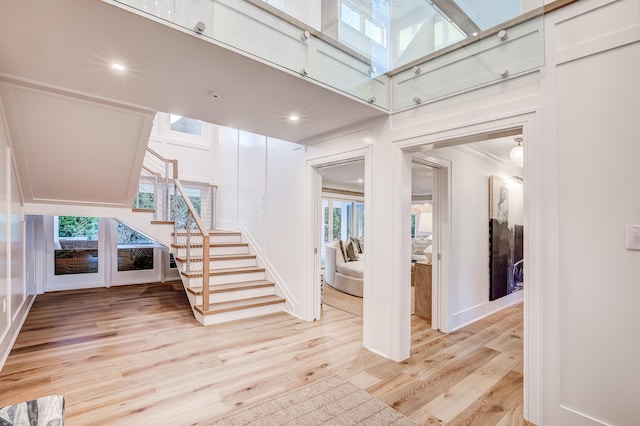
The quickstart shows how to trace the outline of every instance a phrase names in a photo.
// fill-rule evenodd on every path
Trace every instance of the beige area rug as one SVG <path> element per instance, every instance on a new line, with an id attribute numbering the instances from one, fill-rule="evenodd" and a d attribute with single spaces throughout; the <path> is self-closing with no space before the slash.
<path id="1" fill-rule="evenodd" d="M 336 289 L 325 283 L 323 283 L 322 292 L 322 296 L 323 304 L 325 304 L 361 317 L 363 316 L 363 299 L 361 298 L 344 293 Z"/>
<path id="2" fill-rule="evenodd" d="M 346 380 L 338 376 L 334 376 L 328 379 L 306 386 L 256 406 L 249 408 L 230 416 L 215 421 L 212 425 L 348 425 L 416 425 L 410 419 Z"/>

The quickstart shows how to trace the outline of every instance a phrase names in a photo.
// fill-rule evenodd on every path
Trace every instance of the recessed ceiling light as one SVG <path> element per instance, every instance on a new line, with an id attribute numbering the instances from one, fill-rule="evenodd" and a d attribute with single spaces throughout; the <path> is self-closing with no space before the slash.
<path id="1" fill-rule="evenodd" d="M 121 71 L 125 71 L 125 66 L 121 64 L 116 63 L 112 63 L 111 67 L 116 70 Z"/>
<path id="2" fill-rule="evenodd" d="M 290 115 L 289 118 L 290 121 L 297 121 L 301 118 L 299 116 L 295 115 Z"/>
<path id="3" fill-rule="evenodd" d="M 363 183 L 363 178 L 362 180 L 361 178 L 356 181 L 359 183 Z"/>

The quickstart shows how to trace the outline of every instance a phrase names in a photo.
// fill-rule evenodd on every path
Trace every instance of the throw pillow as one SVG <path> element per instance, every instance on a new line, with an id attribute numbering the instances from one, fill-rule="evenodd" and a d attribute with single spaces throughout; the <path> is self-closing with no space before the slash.
<path id="1" fill-rule="evenodd" d="M 357 250 L 358 252 L 356 245 L 353 240 L 351 240 L 347 243 L 346 247 L 346 251 L 347 255 L 349 261 L 357 261 L 358 259 Z"/>
<path id="2" fill-rule="evenodd" d="M 338 243 L 338 247 L 342 255 L 343 260 L 345 263 L 349 261 L 348 258 L 346 251 L 346 248 L 342 240 L 339 240 Z"/>
<path id="3" fill-rule="evenodd" d="M 358 254 L 359 253 L 363 253 L 363 252 L 360 245 L 360 238 L 356 237 L 350 237 L 351 243 L 352 241 L 355 245 Z"/>

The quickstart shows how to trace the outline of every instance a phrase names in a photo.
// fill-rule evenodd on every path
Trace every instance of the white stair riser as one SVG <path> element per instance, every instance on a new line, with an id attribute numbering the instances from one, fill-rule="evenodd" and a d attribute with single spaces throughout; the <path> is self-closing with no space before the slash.
<path id="1" fill-rule="evenodd" d="M 210 243 L 239 243 L 243 242 L 241 235 L 210 235 Z M 202 244 L 203 239 L 201 235 L 191 235 L 189 241 L 193 244 Z M 186 235 L 178 235 L 175 244 L 186 244 L 187 240 Z"/>
<path id="2" fill-rule="evenodd" d="M 248 246 L 242 245 L 241 246 L 217 247 L 210 247 L 210 255 L 228 255 L 245 254 L 249 254 Z M 186 258 L 186 248 L 173 248 L 174 256 L 184 258 Z M 203 252 L 201 247 L 196 248 L 191 248 L 191 257 L 201 257 Z"/>
<path id="3" fill-rule="evenodd" d="M 278 312 L 284 311 L 285 303 L 275 304 L 240 310 L 222 313 L 221 314 L 209 315 L 205 317 L 198 312 L 194 310 L 193 311 L 197 321 L 204 325 L 210 325 L 252 317 Z"/>
<path id="4" fill-rule="evenodd" d="M 216 303 L 237 300 L 263 296 L 274 295 L 275 291 L 273 285 L 268 287 L 264 287 L 252 289 L 230 291 L 222 293 L 209 294 L 209 303 Z M 190 292 L 187 292 L 191 305 L 202 305 L 203 301 L 203 297 L 201 295 L 197 296 Z"/>
<path id="5" fill-rule="evenodd" d="M 249 258 L 247 259 L 236 259 L 228 260 L 226 259 L 210 260 L 209 265 L 210 270 L 231 268 L 248 267 L 252 267 L 257 266 L 257 262 L 256 258 Z M 191 261 L 191 270 L 202 270 L 202 261 Z M 177 260 L 180 270 L 187 271 L 187 262 L 182 262 Z"/>
<path id="6" fill-rule="evenodd" d="M 238 282 L 242 282 L 264 280 L 266 279 L 265 272 L 263 271 L 261 272 L 254 272 L 248 273 L 234 274 L 215 276 L 211 276 L 209 279 L 211 285 L 218 284 L 225 284 Z"/>
<path id="7" fill-rule="evenodd" d="M 265 279 L 265 272 L 252 272 L 250 273 L 243 273 L 213 276 L 208 277 L 211 285 L 220 284 L 226 284 L 239 282 L 256 281 Z M 183 275 L 182 278 L 184 284 L 188 287 L 198 287 L 202 286 L 203 279 L 200 277 L 189 278 Z"/>

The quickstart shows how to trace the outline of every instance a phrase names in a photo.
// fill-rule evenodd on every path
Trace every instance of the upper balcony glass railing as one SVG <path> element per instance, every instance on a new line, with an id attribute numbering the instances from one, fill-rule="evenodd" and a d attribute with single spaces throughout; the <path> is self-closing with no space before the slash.
<path id="1" fill-rule="evenodd" d="M 397 111 L 537 69 L 544 64 L 544 48 L 542 28 L 542 0 L 115 0 L 190 30 L 199 22 L 206 24 L 202 34 L 214 40 L 250 54 L 389 111 Z"/>

